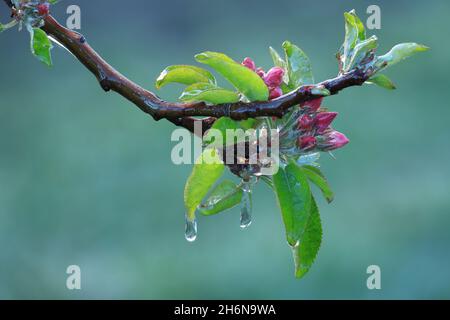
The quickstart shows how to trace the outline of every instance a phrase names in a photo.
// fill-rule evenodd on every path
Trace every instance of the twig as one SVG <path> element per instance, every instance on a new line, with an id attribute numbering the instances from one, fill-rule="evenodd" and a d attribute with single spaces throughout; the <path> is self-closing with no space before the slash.
<path id="1" fill-rule="evenodd" d="M 178 126 L 193 130 L 195 121 L 202 121 L 204 131 L 209 129 L 217 118 L 226 116 L 236 120 L 243 120 L 251 118 L 270 116 L 275 117 L 282 117 L 288 110 L 294 106 L 310 100 L 316 99 L 321 96 L 311 92 L 312 86 L 303 86 L 275 100 L 258 102 L 241 102 L 216 105 L 212 106 L 202 102 L 194 103 L 173 103 L 164 101 L 153 93 L 141 87 L 124 76 L 107 63 L 87 42 L 85 37 L 60 25 L 50 14 L 44 19 L 45 23 L 42 29 L 50 36 L 56 39 L 70 51 L 89 71 L 95 75 L 103 90 L 116 92 L 137 106 L 144 112 L 152 116 L 155 120 L 166 119 Z M 329 90 L 331 94 L 336 94 L 341 90 L 351 86 L 361 85 L 371 76 L 358 70 L 354 70 L 348 73 L 315 85 L 322 86 Z M 195 116 L 209 117 L 202 120 L 194 119 Z M 5 0 L 7 6 L 12 7 L 11 1 Z"/>

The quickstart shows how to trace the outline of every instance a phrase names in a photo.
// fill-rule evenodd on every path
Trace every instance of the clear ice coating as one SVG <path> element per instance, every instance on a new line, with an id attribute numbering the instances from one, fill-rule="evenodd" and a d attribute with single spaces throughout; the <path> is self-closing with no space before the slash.
<path id="1" fill-rule="evenodd" d="M 310 153 L 312 154 L 308 154 L 300 156 L 297 162 L 300 165 L 310 165 L 317 166 L 316 161 L 318 161 L 320 157 L 320 153 Z"/>
<path id="2" fill-rule="evenodd" d="M 185 227 L 185 237 L 188 242 L 193 242 L 196 240 L 197 236 L 197 221 L 195 218 L 192 220 L 187 217 L 186 216 Z"/>
<path id="3" fill-rule="evenodd" d="M 252 222 L 252 207 L 251 186 L 249 182 L 243 182 L 242 187 L 243 194 L 241 202 L 241 208 L 240 227 L 244 229 L 250 226 Z"/>

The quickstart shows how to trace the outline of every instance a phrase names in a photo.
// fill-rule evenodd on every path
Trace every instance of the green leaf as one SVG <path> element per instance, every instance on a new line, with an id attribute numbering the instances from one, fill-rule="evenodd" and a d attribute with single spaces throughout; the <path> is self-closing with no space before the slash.
<path id="1" fill-rule="evenodd" d="M 183 92 L 179 99 L 183 101 L 191 102 L 196 101 L 201 101 L 213 104 L 231 103 L 238 102 L 240 98 L 239 94 L 233 91 L 223 89 L 212 84 L 208 83 L 196 83 L 186 88 Z"/>
<path id="2" fill-rule="evenodd" d="M 240 127 L 245 130 L 255 128 L 255 125 L 259 122 L 256 119 L 250 118 L 249 119 L 240 121 L 238 122 Z"/>
<path id="3" fill-rule="evenodd" d="M 364 41 L 366 38 L 366 31 L 364 25 L 360 19 L 357 15 L 355 10 L 354 9 L 349 12 L 348 13 L 349 18 L 351 19 L 352 16 L 353 20 L 352 23 L 355 28 L 356 28 L 357 32 L 357 36 L 360 41 Z"/>
<path id="4" fill-rule="evenodd" d="M 314 84 L 314 79 L 313 75 L 310 61 L 306 54 L 298 47 L 294 45 L 288 41 L 283 42 L 283 46 L 286 56 L 287 66 L 287 70 L 289 77 L 289 87 L 293 89 L 297 88 L 303 85 Z"/>
<path id="5" fill-rule="evenodd" d="M 349 63 L 348 66 L 345 71 L 351 70 L 364 60 L 368 55 L 369 54 L 378 47 L 378 38 L 375 36 L 371 36 L 371 37 L 363 41 L 358 43 L 355 47 L 351 58 Z"/>
<path id="6" fill-rule="evenodd" d="M 168 67 L 162 71 L 156 81 L 156 88 L 159 89 L 166 85 L 170 83 L 179 83 L 187 85 L 191 85 L 197 83 L 208 83 L 215 84 L 216 81 L 213 75 L 208 71 L 199 67 L 186 65 L 174 65 Z"/>
<path id="7" fill-rule="evenodd" d="M 205 135 L 203 138 L 204 143 L 205 143 L 212 147 L 212 146 L 220 148 L 226 145 L 227 143 L 226 139 L 227 135 L 227 130 L 235 130 L 239 128 L 239 123 L 227 117 L 222 117 L 215 121 L 213 125 L 209 131 Z M 211 130 L 212 129 L 220 131 L 221 136 L 222 140 L 221 143 L 214 140 L 215 135 L 212 133 L 215 131 Z M 235 142 L 229 142 L 233 144 Z"/>
<path id="8" fill-rule="evenodd" d="M 302 167 L 304 172 L 308 179 L 320 189 L 327 202 L 330 203 L 332 202 L 334 198 L 334 194 L 329 185 L 327 180 L 321 171 L 317 168 L 312 166 L 306 165 Z"/>
<path id="9" fill-rule="evenodd" d="M 416 53 L 421 52 L 428 51 L 429 49 L 428 47 L 415 43 L 403 43 L 395 46 L 386 54 L 382 56 L 378 57 L 378 64 L 382 69 L 385 67 L 389 67 L 405 59 L 410 57 Z"/>
<path id="10" fill-rule="evenodd" d="M 357 45 L 362 41 L 366 40 L 366 34 L 364 26 L 354 10 L 344 13 L 345 25 L 345 37 L 344 42 L 339 51 L 338 57 L 341 61 L 341 71 L 349 71 L 350 62 L 354 54 L 354 50 Z"/>
<path id="11" fill-rule="evenodd" d="M 298 278 L 302 278 L 310 269 L 316 258 L 321 245 L 323 233 L 319 211 L 316 202 L 312 196 L 311 211 L 303 236 L 298 245 L 292 248 L 295 265 L 295 276 Z"/>
<path id="12" fill-rule="evenodd" d="M 48 66 L 51 66 L 52 64 L 51 52 L 50 51 L 53 47 L 46 33 L 42 30 L 38 28 L 33 28 L 31 34 L 31 49 L 33 54 L 41 61 Z"/>
<path id="13" fill-rule="evenodd" d="M 311 193 L 307 178 L 302 169 L 294 163 L 291 163 L 284 168 L 280 167 L 276 175 L 273 176 L 274 188 L 281 211 L 286 231 L 287 241 L 293 248 L 299 241 L 301 242 L 311 211 Z"/>
<path id="14" fill-rule="evenodd" d="M 185 207 L 187 211 L 186 215 L 192 222 L 195 218 L 195 212 L 197 208 L 201 203 L 203 199 L 208 193 L 210 189 L 223 174 L 225 167 L 216 150 L 206 149 L 195 163 L 193 170 L 185 185 L 184 196 Z"/>
<path id="15" fill-rule="evenodd" d="M 330 91 L 323 86 L 319 85 L 320 86 L 316 86 L 310 89 L 311 94 L 315 95 L 326 96 L 327 96 L 331 95 Z"/>
<path id="16" fill-rule="evenodd" d="M 385 75 L 383 74 L 377 74 L 369 79 L 366 83 L 371 84 L 375 84 L 383 88 L 390 90 L 395 90 L 396 88 L 395 84 Z"/>
<path id="17" fill-rule="evenodd" d="M 5 24 L 0 23 L 0 33 L 13 27 L 17 25 L 18 23 L 18 21 L 14 19 L 15 20 L 10 21 L 9 23 Z"/>
<path id="18" fill-rule="evenodd" d="M 267 87 L 264 82 L 256 73 L 244 66 L 236 62 L 224 54 L 215 52 L 206 52 L 195 55 L 195 59 L 199 62 L 208 65 L 214 69 L 228 80 L 238 90 L 251 101 L 264 101 L 268 100 L 269 92 Z"/>
<path id="19" fill-rule="evenodd" d="M 233 207 L 240 204 L 243 194 L 242 189 L 238 186 L 231 180 L 225 180 L 217 186 L 211 193 L 207 200 L 200 206 L 200 212 L 204 215 L 208 216 L 217 214 Z"/>

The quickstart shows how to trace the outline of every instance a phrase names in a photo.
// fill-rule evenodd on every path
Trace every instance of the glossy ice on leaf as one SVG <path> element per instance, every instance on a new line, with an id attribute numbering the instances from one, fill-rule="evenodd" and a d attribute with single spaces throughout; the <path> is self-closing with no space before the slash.
<path id="1" fill-rule="evenodd" d="M 33 28 L 31 34 L 31 49 L 33 54 L 42 62 L 48 66 L 52 66 L 51 50 L 53 47 L 46 33 L 42 30 L 38 28 Z"/>
<path id="2" fill-rule="evenodd" d="M 310 213 L 302 237 L 292 248 L 295 266 L 295 276 L 298 278 L 302 278 L 310 269 L 316 258 L 320 248 L 322 240 L 322 235 L 323 233 L 319 211 L 316 203 L 313 197 L 312 197 Z"/>
<path id="3" fill-rule="evenodd" d="M 277 174 L 273 176 L 274 187 L 280 209 L 281 209 L 283 219 L 286 231 L 286 235 L 288 243 L 293 246 L 300 240 L 305 229 L 311 212 L 311 193 L 307 177 L 303 171 L 295 162 L 291 162 L 284 168 L 280 167 Z"/>
<path id="4" fill-rule="evenodd" d="M 414 43 L 403 43 L 395 46 L 387 53 L 385 55 L 378 57 L 378 60 L 377 64 L 380 68 L 380 70 L 384 69 L 385 67 L 389 67 L 396 64 L 401 61 L 410 57 L 416 53 L 427 51 L 429 50 L 429 47 L 420 44 Z"/>
<path id="5" fill-rule="evenodd" d="M 320 189 L 324 197 L 327 200 L 328 204 L 332 202 L 334 198 L 334 194 L 325 176 L 320 170 L 320 169 L 314 166 L 308 165 L 306 165 L 302 167 L 305 174 L 308 179 L 309 180 Z"/>
<path id="6" fill-rule="evenodd" d="M 162 71 L 156 81 L 156 88 L 159 89 L 166 85 L 170 83 L 178 83 L 188 85 L 192 85 L 198 83 L 208 83 L 214 85 L 217 83 L 213 75 L 208 71 L 202 68 L 194 66 L 186 65 L 174 65 L 168 67 Z"/>
<path id="7" fill-rule="evenodd" d="M 241 203 L 243 193 L 242 189 L 238 186 L 231 180 L 225 180 L 218 185 L 217 185 L 209 195 L 207 200 L 203 202 L 199 208 L 199 212 L 204 215 L 209 216 L 217 214 L 234 207 Z"/>
<path id="8" fill-rule="evenodd" d="M 391 90 L 397 89 L 396 88 L 395 84 L 385 75 L 383 74 L 376 74 L 376 75 L 372 77 L 367 81 L 365 82 L 368 84 L 374 84 L 386 89 Z"/>
<path id="9" fill-rule="evenodd" d="M 209 66 L 219 73 L 231 83 L 239 91 L 247 98 L 251 101 L 266 101 L 269 96 L 269 91 L 263 80 L 253 71 L 239 63 L 238 63 L 223 53 L 213 52 L 208 51 L 196 55 L 195 58 L 198 62 L 205 64 Z"/>
<path id="10" fill-rule="evenodd" d="M 285 41 L 282 46 L 285 52 L 287 66 L 287 70 L 289 78 L 289 82 L 288 86 L 292 89 L 295 89 L 303 85 L 312 84 L 314 83 L 314 79 L 312 71 L 311 63 L 308 57 L 300 48 L 288 41 Z"/>
<path id="11" fill-rule="evenodd" d="M 210 83 L 196 83 L 189 86 L 184 90 L 179 99 L 186 102 L 198 102 L 203 101 L 212 104 L 232 103 L 240 101 L 240 97 L 238 93 L 225 89 L 216 86 Z"/>
<path id="12" fill-rule="evenodd" d="M 211 188 L 223 174 L 225 167 L 216 150 L 207 148 L 196 161 L 192 172 L 186 183 L 184 193 L 184 199 L 186 210 L 186 216 L 189 221 L 193 221 L 195 218 L 195 213 L 197 208 L 208 193 Z"/>

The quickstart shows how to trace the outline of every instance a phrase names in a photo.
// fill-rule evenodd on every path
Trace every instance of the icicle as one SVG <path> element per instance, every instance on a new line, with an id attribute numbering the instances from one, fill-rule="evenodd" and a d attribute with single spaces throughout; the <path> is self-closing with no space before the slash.
<path id="1" fill-rule="evenodd" d="M 242 182 L 242 186 L 241 188 L 243 192 L 243 194 L 241 202 L 241 209 L 240 226 L 243 230 L 244 229 L 250 226 L 252 222 L 252 198 L 251 193 L 252 191 L 250 182 L 246 182 L 244 181 Z"/>
<path id="2" fill-rule="evenodd" d="M 185 237 L 188 242 L 193 242 L 196 240 L 197 236 L 197 220 L 194 218 L 193 220 L 189 218 L 186 215 L 185 226 Z"/>

